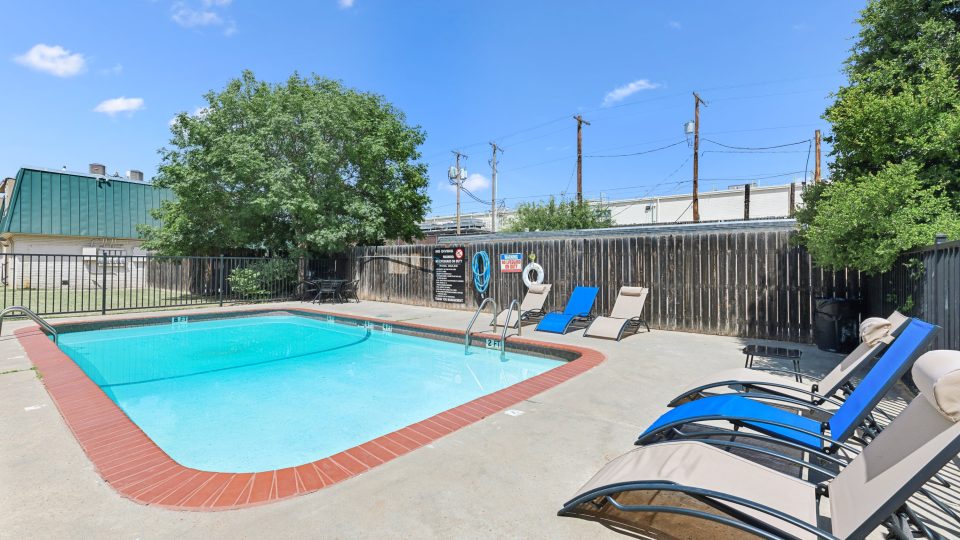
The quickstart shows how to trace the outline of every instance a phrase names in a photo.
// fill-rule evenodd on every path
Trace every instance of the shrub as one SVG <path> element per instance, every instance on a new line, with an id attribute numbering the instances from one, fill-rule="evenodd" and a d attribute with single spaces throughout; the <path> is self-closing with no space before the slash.
<path id="1" fill-rule="evenodd" d="M 287 259 L 269 259 L 249 264 L 245 267 L 234 269 L 228 278 L 232 291 L 244 297 L 257 298 L 269 296 L 278 286 L 295 280 L 297 276 L 297 265 L 295 261 Z"/>

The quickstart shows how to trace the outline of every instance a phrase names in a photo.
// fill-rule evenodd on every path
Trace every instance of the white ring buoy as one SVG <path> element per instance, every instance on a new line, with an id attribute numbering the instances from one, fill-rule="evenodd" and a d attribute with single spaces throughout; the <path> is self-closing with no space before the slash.
<path id="1" fill-rule="evenodd" d="M 528 289 L 533 283 L 542 284 L 544 279 L 544 272 L 542 267 L 538 264 L 534 262 L 530 262 L 523 270 L 522 275 L 523 282 Z M 537 272 L 536 281 L 531 281 L 529 274 L 532 270 Z"/>

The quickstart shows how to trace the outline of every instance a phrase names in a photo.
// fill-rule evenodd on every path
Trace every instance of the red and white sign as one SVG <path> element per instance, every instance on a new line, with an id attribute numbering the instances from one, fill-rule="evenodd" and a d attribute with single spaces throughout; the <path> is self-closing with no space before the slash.
<path id="1" fill-rule="evenodd" d="M 505 253 L 499 255 L 500 261 L 500 273 L 518 273 L 522 272 L 522 253 Z"/>

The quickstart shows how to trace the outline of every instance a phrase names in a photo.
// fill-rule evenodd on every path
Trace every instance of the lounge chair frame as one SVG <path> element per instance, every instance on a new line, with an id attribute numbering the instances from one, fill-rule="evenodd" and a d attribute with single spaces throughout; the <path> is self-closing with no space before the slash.
<path id="1" fill-rule="evenodd" d="M 616 341 L 620 341 L 625 336 L 628 329 L 632 329 L 630 335 L 638 333 L 641 327 L 642 326 L 646 328 L 647 332 L 651 331 L 649 326 L 645 319 L 641 316 L 625 319 L 616 337 Z M 591 322 L 596 318 L 591 317 Z M 598 337 L 593 335 L 589 337 Z M 589 325 L 586 329 L 589 330 Z"/>
<path id="2" fill-rule="evenodd" d="M 754 501 L 717 491 L 667 482 L 639 481 L 614 484 L 586 493 L 570 501 L 557 514 L 561 516 L 574 516 L 596 521 L 601 521 L 591 516 L 579 516 L 575 508 L 581 504 L 593 504 L 596 508 L 609 503 L 619 510 L 627 512 L 646 512 L 679 514 L 723 524 L 771 540 L 781 540 L 792 535 L 722 503 L 725 502 L 745 507 L 774 517 L 824 539 L 840 540 L 828 531 L 821 529 L 785 513 Z M 692 509 L 659 505 L 625 505 L 619 503 L 611 496 L 624 490 L 666 491 L 687 494 L 702 503 L 728 515 L 722 516 Z M 913 534 L 905 529 L 897 522 L 902 520 L 912 524 L 931 538 L 938 538 L 904 503 L 893 511 L 885 513 L 877 512 L 874 516 L 881 515 L 881 520 L 873 526 L 882 525 L 898 538 L 905 540 L 913 538 Z M 818 486 L 816 490 L 816 504 L 828 491 L 828 487 Z M 922 481 L 914 492 L 922 489 Z M 890 517 L 882 518 L 889 513 Z M 865 531 L 866 535 L 872 528 Z"/>
<path id="3" fill-rule="evenodd" d="M 849 379 L 860 373 L 891 344 L 888 340 L 871 346 L 860 358 L 855 367 L 850 368 L 844 379 L 827 388 L 821 388 L 821 383 L 826 379 L 803 374 L 803 376 L 813 381 L 809 388 L 800 388 L 795 384 L 781 384 L 767 380 L 753 380 L 747 377 L 735 379 L 714 380 L 686 390 L 671 401 L 667 406 L 674 407 L 688 401 L 709 396 L 708 390 L 741 386 L 748 391 L 754 391 L 787 395 L 800 393 L 810 395 L 812 403 L 819 405 L 830 402 L 827 398 L 835 398 L 842 402 L 844 396 L 849 395 L 855 388 Z M 887 319 L 896 322 L 889 336 L 896 339 L 908 325 L 912 318 L 895 311 Z M 750 370 L 774 373 L 780 373 L 793 377 L 802 375 L 796 370 L 773 367 L 751 366 Z M 847 356 L 840 364 L 838 368 L 851 357 Z M 735 370 L 739 375 L 748 370 Z"/>
<path id="4" fill-rule="evenodd" d="M 568 313 L 565 308 L 561 310 L 554 310 L 549 312 L 549 314 L 570 315 L 570 317 L 563 326 L 562 331 L 556 333 L 553 330 L 539 329 L 539 322 L 536 330 L 554 333 L 565 334 L 570 331 L 571 327 L 575 325 L 577 329 L 583 327 L 584 323 L 588 323 L 594 319 L 593 310 L 596 303 L 596 297 L 597 293 L 595 293 L 591 303 L 590 311 L 573 314 Z M 567 301 L 567 307 L 573 298 L 573 294 L 582 286 L 578 286 L 573 289 L 570 297 Z M 599 291 L 596 287 L 583 287 L 588 288 L 595 288 Z M 545 315 L 542 319 L 546 319 Z"/>
<path id="5" fill-rule="evenodd" d="M 850 448 L 843 442 L 849 439 L 855 439 L 855 434 L 858 429 L 864 430 L 868 436 L 875 434 L 878 428 L 871 415 L 876 406 L 883 397 L 910 368 L 918 355 L 935 337 L 941 327 L 916 320 L 932 328 L 924 335 L 910 353 L 911 358 L 901 363 L 892 375 L 887 377 L 861 410 L 862 417 L 846 426 L 843 432 L 824 435 L 825 431 L 830 427 L 828 422 L 820 422 L 820 433 L 768 419 L 747 416 L 701 415 L 680 418 L 674 421 L 663 424 L 653 431 L 642 433 L 634 444 L 641 445 L 674 436 L 678 427 L 685 425 L 711 421 L 728 421 L 735 427 L 733 433 L 744 427 L 766 434 L 774 441 L 782 440 L 785 436 L 764 429 L 765 425 L 783 428 L 820 439 L 822 450 L 827 453 L 835 453 L 841 448 Z M 739 399 L 758 398 L 753 401 L 777 401 L 797 407 L 808 408 L 836 416 L 839 411 L 828 411 L 815 405 L 793 398 L 766 393 L 752 394 L 738 394 Z M 885 354 L 891 349 L 887 348 Z"/>

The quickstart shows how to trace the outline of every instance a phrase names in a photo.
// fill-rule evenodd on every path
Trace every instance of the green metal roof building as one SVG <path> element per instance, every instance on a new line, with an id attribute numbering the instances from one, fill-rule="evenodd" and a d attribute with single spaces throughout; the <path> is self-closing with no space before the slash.
<path id="1" fill-rule="evenodd" d="M 170 189 L 155 187 L 151 184 L 119 177 L 26 167 L 20 169 L 15 178 L 6 180 L 0 188 L 5 194 L 2 219 L 0 219 L 0 237 L 6 240 L 23 235 L 70 237 L 89 239 L 140 239 L 136 227 L 141 224 L 159 226 L 159 221 L 152 217 L 151 211 L 159 207 L 162 201 L 173 199 Z"/>

